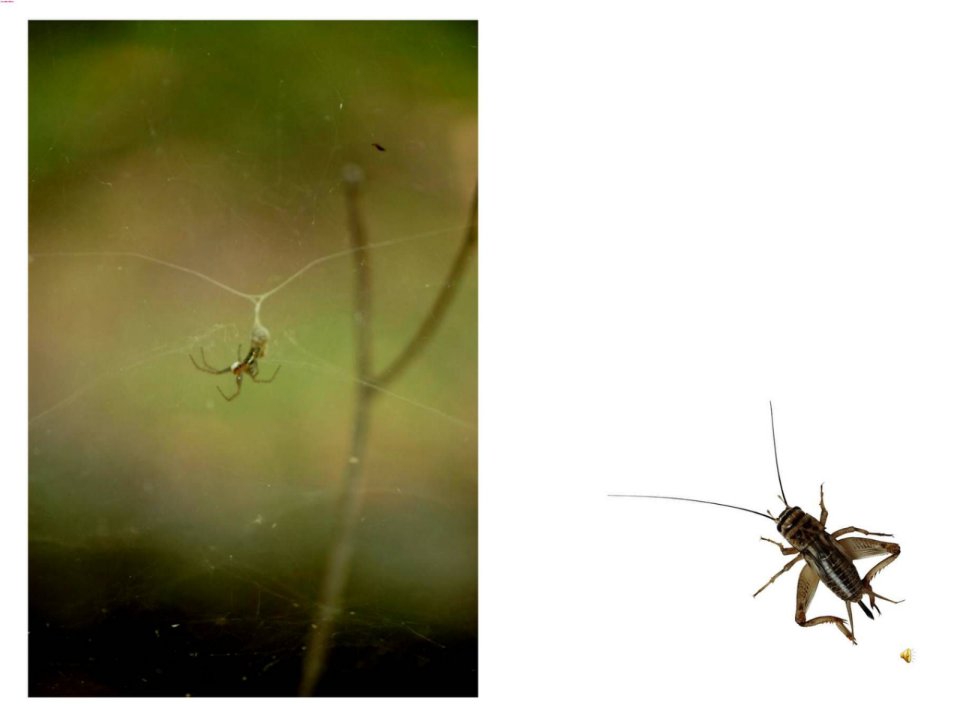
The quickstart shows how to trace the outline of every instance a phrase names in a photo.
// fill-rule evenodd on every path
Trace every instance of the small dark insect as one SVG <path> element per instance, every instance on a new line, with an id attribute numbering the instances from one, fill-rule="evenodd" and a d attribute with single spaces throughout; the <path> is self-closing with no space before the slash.
<path id="1" fill-rule="evenodd" d="M 378 143 L 372 143 L 372 146 L 376 148 L 378 151 L 382 152 L 386 152 L 386 148 L 381 145 Z"/>

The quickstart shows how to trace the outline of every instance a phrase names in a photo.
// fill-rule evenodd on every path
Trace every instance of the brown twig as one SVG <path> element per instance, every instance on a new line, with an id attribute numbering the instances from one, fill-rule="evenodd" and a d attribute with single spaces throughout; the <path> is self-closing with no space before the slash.
<path id="1" fill-rule="evenodd" d="M 462 245 L 438 294 L 430 311 L 411 340 L 390 365 L 375 378 L 375 385 L 386 386 L 402 373 L 419 352 L 424 348 L 434 334 L 454 296 L 458 283 L 477 244 L 477 234 L 478 195 L 475 189 L 469 224 Z"/>
<path id="2" fill-rule="evenodd" d="M 299 693 L 303 696 L 313 695 L 326 667 L 332 634 L 336 625 L 342 598 L 349 576 L 357 526 L 362 512 L 365 480 L 363 466 L 369 429 L 371 404 L 375 392 L 396 378 L 426 346 L 444 317 L 477 242 L 477 226 L 478 198 L 475 190 L 468 228 L 462 246 L 430 311 L 410 341 L 381 374 L 372 381 L 372 341 L 370 321 L 371 291 L 369 260 L 366 251 L 367 239 L 359 208 L 359 188 L 363 174 L 357 167 L 349 167 L 345 170 L 347 210 L 356 279 L 354 306 L 357 390 L 350 453 L 342 475 L 342 489 L 328 563 L 320 590 L 319 601 L 305 651 Z"/>

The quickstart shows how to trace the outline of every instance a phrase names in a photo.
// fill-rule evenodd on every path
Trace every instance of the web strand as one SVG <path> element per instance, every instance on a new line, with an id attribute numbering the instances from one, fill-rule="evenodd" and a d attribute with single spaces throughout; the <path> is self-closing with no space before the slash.
<path id="1" fill-rule="evenodd" d="M 141 253 L 124 251 L 90 251 L 86 252 L 55 251 L 49 252 L 30 253 L 30 258 L 41 257 L 132 257 L 163 266 L 200 278 L 230 293 L 246 299 L 255 304 L 257 300 L 257 296 L 240 291 L 198 271 Z"/>
<path id="2" fill-rule="evenodd" d="M 142 260 L 182 272 L 199 278 L 227 292 L 247 300 L 255 306 L 255 322 L 259 322 L 259 310 L 265 300 L 281 290 L 312 268 L 325 262 L 351 255 L 361 249 L 349 248 L 311 260 L 279 284 L 263 293 L 249 293 L 238 290 L 202 272 L 145 254 L 127 251 L 59 251 L 31 253 L 30 258 L 49 257 L 128 257 Z M 414 240 L 436 236 L 463 229 L 458 226 L 424 232 L 366 245 L 362 250 L 374 250 Z"/>

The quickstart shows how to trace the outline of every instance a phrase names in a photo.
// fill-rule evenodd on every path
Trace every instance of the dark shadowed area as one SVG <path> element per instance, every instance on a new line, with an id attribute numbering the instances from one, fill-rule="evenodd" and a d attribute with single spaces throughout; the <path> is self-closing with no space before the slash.
<path id="1" fill-rule="evenodd" d="M 326 667 L 315 692 L 324 695 L 475 695 L 477 691 L 477 272 L 473 255 L 431 340 L 389 387 L 374 388 L 364 457 L 350 458 L 357 383 L 354 352 L 355 298 L 344 171 L 361 178 L 357 198 L 367 234 L 372 365 L 381 370 L 410 342 L 440 292 L 468 228 L 477 175 L 477 24 L 472 22 L 31 22 L 30 27 L 29 689 L 31 695 L 295 695 L 335 528 L 345 466 L 361 462 L 365 485 L 349 573 Z M 250 348 L 256 310 L 270 337 L 259 365 L 261 384 L 247 376 L 236 399 L 233 375 L 201 373 L 189 358 L 224 370 Z"/>

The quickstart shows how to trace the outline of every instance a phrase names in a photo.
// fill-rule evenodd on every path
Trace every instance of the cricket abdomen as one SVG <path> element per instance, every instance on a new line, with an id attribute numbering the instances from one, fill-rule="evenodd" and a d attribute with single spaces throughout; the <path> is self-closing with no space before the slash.
<path id="1" fill-rule="evenodd" d="M 862 580 L 851 559 L 847 556 L 839 542 L 830 535 L 818 520 L 797 507 L 785 509 L 778 519 L 777 524 L 778 532 L 795 548 L 803 555 L 805 560 L 817 573 L 821 581 L 836 595 L 842 600 L 849 602 L 857 602 L 862 597 L 864 589 Z"/>

